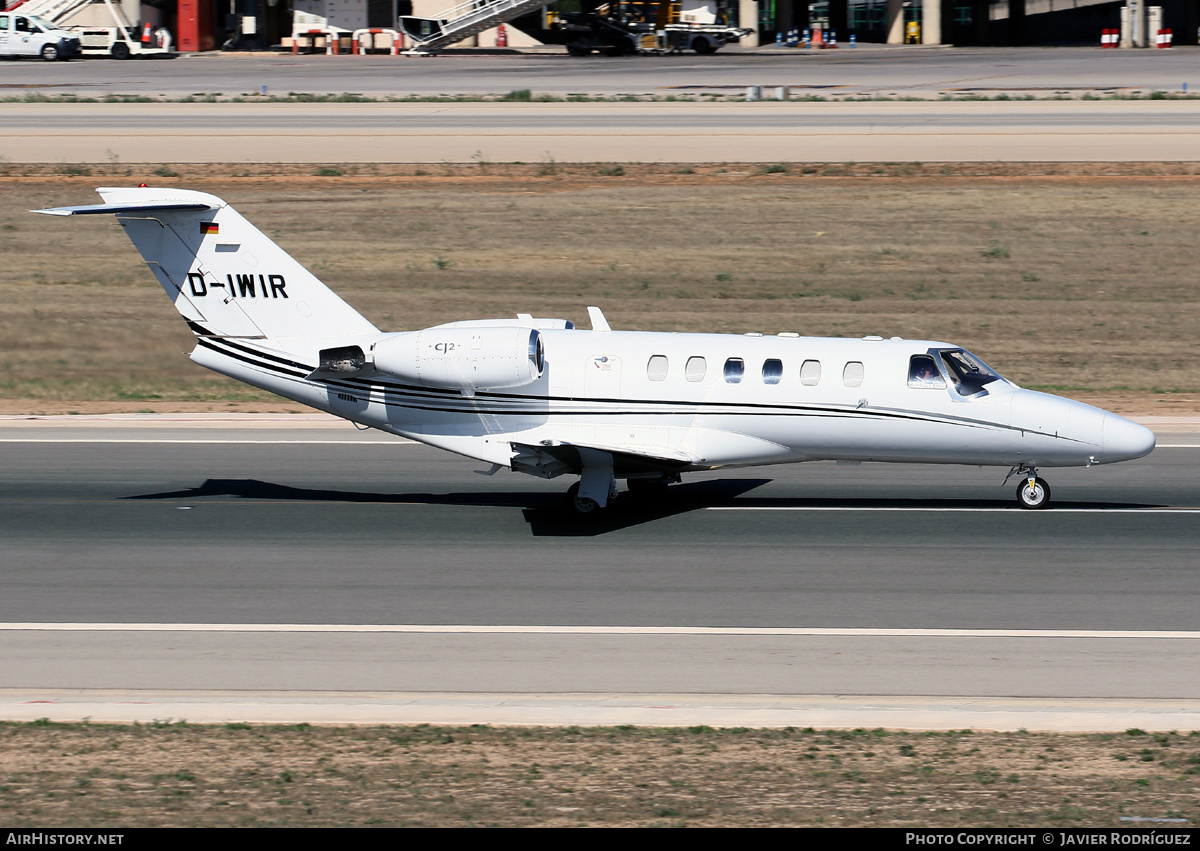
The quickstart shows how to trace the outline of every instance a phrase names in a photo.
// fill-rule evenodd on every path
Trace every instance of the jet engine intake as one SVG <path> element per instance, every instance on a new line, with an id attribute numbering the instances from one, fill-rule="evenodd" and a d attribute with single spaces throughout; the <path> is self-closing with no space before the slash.
<path id="1" fill-rule="evenodd" d="M 540 331 L 524 326 L 498 326 L 494 327 L 439 327 L 387 336 L 377 342 L 373 349 L 374 367 L 378 371 L 421 386 L 460 390 L 469 396 L 476 389 L 505 389 L 528 385 L 541 377 L 544 367 L 544 351 Z"/>

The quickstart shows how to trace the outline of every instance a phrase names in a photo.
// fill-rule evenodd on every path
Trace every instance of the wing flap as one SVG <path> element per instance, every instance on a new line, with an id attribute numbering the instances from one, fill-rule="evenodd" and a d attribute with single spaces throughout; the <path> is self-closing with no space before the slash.
<path id="1" fill-rule="evenodd" d="M 649 451 L 596 444 L 560 443 L 532 445 L 515 442 L 511 444 L 514 451 L 512 466 L 514 470 L 531 473 L 547 478 L 565 474 L 579 474 L 584 465 L 579 449 L 594 450 L 611 454 L 613 461 L 613 473 L 618 477 L 642 473 L 678 473 L 698 463 L 699 459 L 689 453 L 664 450 Z"/>

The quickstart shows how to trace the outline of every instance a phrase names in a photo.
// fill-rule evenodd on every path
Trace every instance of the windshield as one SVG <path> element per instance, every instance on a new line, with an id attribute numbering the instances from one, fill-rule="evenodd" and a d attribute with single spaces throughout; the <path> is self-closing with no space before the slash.
<path id="1" fill-rule="evenodd" d="M 58 29 L 57 25 L 49 22 L 39 17 L 31 15 L 28 18 L 31 24 L 35 24 L 40 27 L 43 31 L 50 31 Z"/>
<path id="2" fill-rule="evenodd" d="M 971 396 L 984 392 L 985 385 L 1004 379 L 982 361 L 965 350 L 956 349 L 954 350 L 941 350 L 939 354 L 947 375 L 960 395 Z"/>

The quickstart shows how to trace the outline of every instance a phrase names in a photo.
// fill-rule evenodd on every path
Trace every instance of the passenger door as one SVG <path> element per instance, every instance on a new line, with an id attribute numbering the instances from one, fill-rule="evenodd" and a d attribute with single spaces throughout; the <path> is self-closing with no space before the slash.
<path id="1" fill-rule="evenodd" d="M 41 40 L 35 30 L 39 29 L 24 16 L 15 15 L 10 18 L 10 30 L 9 51 L 12 55 L 27 56 L 37 55 L 40 51 Z"/>

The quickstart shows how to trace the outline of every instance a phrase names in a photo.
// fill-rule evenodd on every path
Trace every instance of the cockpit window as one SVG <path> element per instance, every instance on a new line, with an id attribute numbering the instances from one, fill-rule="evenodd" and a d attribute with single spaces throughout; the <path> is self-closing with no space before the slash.
<path id="1" fill-rule="evenodd" d="M 908 386 L 916 388 L 945 388 L 946 385 L 933 357 L 929 355 L 915 355 L 910 360 L 910 366 L 908 380 Z"/>
<path id="2" fill-rule="evenodd" d="M 1002 377 L 983 362 L 965 350 L 942 350 L 939 354 L 954 388 L 960 395 L 971 396 L 984 392 L 985 385 L 997 381 L 1003 381 Z"/>

